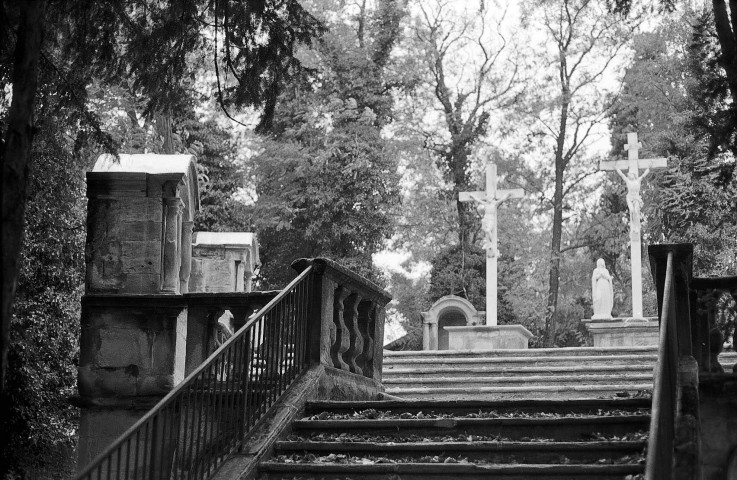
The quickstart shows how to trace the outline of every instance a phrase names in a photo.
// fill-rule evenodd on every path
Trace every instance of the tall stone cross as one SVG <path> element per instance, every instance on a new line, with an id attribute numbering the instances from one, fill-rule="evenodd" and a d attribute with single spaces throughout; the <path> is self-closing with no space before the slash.
<path id="1" fill-rule="evenodd" d="M 630 237 L 632 288 L 632 318 L 637 319 L 643 318 L 642 296 L 641 237 L 641 226 L 640 211 L 642 204 L 640 193 L 641 181 L 649 173 L 651 169 L 667 167 L 667 158 L 638 159 L 638 151 L 642 145 L 638 142 L 637 133 L 628 133 L 625 148 L 628 152 L 628 160 L 602 161 L 599 166 L 600 170 L 613 170 L 624 180 L 627 186 L 627 202 L 630 214 Z M 645 169 L 643 175 L 639 174 L 639 169 Z M 623 172 L 624 168 L 628 170 L 627 176 Z"/>
<path id="2" fill-rule="evenodd" d="M 493 163 L 487 163 L 486 170 L 486 191 L 459 192 L 459 201 L 464 202 L 477 202 L 477 210 L 482 217 L 482 229 L 484 233 L 484 247 L 486 251 L 486 325 L 497 325 L 497 259 L 498 255 L 497 244 L 498 235 L 497 230 L 497 209 L 502 202 L 511 198 L 522 198 L 525 190 L 519 189 L 501 190 L 497 188 L 497 166 Z"/>

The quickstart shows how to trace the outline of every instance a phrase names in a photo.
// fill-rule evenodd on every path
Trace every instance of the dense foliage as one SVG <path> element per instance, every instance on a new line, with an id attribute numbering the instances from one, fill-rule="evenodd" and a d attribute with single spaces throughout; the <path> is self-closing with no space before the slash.
<path id="1" fill-rule="evenodd" d="M 9 372 L 0 405 L 3 412 L 0 428 L 4 433 L 0 442 L 0 476 L 12 473 L 24 477 L 52 465 L 54 470 L 61 474 L 75 466 L 72 450 L 77 426 L 77 409 L 71 406 L 68 399 L 76 392 L 80 304 L 84 274 L 85 202 L 84 168 L 88 167 L 80 152 L 75 151 L 62 127 L 67 118 L 51 115 L 44 118 L 44 127 L 33 148 L 34 174 L 30 181 L 25 243 L 21 255 L 21 270 L 11 326 L 11 343 L 8 356 Z"/>
<path id="2" fill-rule="evenodd" d="M 381 127 L 390 120 L 392 100 L 382 75 L 396 32 L 397 5 L 392 1 L 384 1 L 375 12 L 361 11 L 359 21 L 377 26 L 373 31 L 366 30 L 360 38 L 350 26 L 335 23 L 310 53 L 312 71 L 290 85 L 280 97 L 274 122 L 262 151 L 254 160 L 254 174 L 258 199 L 255 208 L 254 222 L 261 242 L 264 265 L 261 272 L 263 286 L 282 287 L 293 275 L 289 268 L 292 261 L 301 257 L 328 256 L 372 279 L 379 280 L 372 268 L 372 254 L 378 251 L 392 232 L 393 226 L 389 215 L 398 202 L 396 160 L 381 133 Z"/>
<path id="3" fill-rule="evenodd" d="M 647 181 L 655 185 L 646 190 L 646 212 L 645 241 L 691 242 L 695 244 L 695 270 L 697 274 L 724 275 L 737 269 L 737 225 L 734 220 L 737 209 L 737 189 L 736 160 L 737 124 L 731 119 L 726 76 L 717 63 L 718 47 L 710 11 L 686 13 L 681 21 L 668 23 L 656 32 L 645 34 L 635 40 L 636 58 L 626 78 L 625 89 L 613 121 L 614 145 L 621 144 L 623 129 L 632 128 L 642 132 L 647 156 L 668 156 L 670 165 L 666 171 L 654 173 Z"/>

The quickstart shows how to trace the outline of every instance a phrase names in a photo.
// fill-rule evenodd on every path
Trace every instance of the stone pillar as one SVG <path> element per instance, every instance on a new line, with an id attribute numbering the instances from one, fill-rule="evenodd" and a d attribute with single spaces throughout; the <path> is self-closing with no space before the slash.
<path id="1" fill-rule="evenodd" d="M 235 292 L 245 292 L 245 264 L 241 261 L 236 261 L 236 274 L 235 285 L 236 285 Z"/>
<path id="2" fill-rule="evenodd" d="M 164 222 L 163 268 L 162 275 L 162 292 L 176 294 L 180 293 L 180 277 L 181 257 L 180 248 L 181 234 L 180 226 L 183 204 L 181 199 L 177 197 L 164 198 Z"/>
<path id="3" fill-rule="evenodd" d="M 181 263 L 179 276 L 180 280 L 180 293 L 184 294 L 189 292 L 189 281 L 191 272 L 192 254 L 193 221 L 182 221 L 181 238 Z"/>
<path id="4" fill-rule="evenodd" d="M 438 350 L 438 318 L 430 312 L 423 312 L 421 313 L 423 320 L 423 350 Z"/>
<path id="5" fill-rule="evenodd" d="M 423 350 L 430 350 L 430 325 L 427 323 L 423 322 Z"/>

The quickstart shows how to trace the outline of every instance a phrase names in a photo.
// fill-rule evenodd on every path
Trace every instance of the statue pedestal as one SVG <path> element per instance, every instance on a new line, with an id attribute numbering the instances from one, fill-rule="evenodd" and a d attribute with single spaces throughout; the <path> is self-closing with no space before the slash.
<path id="1" fill-rule="evenodd" d="M 534 335 L 522 325 L 475 325 L 473 326 L 451 326 L 443 327 L 448 333 L 448 350 L 474 350 L 511 349 L 527 349 L 529 340 Z"/>
<path id="2" fill-rule="evenodd" d="M 620 347 L 647 346 L 658 345 L 659 335 L 659 325 L 657 317 L 639 318 L 613 318 L 595 318 L 582 320 L 593 337 L 594 347 Z"/>

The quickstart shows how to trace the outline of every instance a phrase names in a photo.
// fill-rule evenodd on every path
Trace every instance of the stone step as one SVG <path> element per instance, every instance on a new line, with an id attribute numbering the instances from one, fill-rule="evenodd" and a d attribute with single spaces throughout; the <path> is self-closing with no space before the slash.
<path id="1" fill-rule="evenodd" d="M 516 357 L 522 356 L 527 357 L 574 356 L 595 356 L 650 355 L 657 355 L 657 346 L 647 346 L 643 347 L 582 347 L 548 348 L 515 349 L 499 350 L 456 350 L 412 351 L 394 351 L 384 350 L 384 361 L 403 358 L 450 358 L 483 357 L 493 358 Z"/>
<path id="2" fill-rule="evenodd" d="M 547 375 L 525 376 L 417 376 L 392 377 L 384 378 L 383 382 L 388 388 L 397 385 L 407 388 L 451 388 L 458 386 L 473 389 L 483 386 L 501 387 L 522 385 L 531 386 L 552 384 L 560 386 L 575 385 L 616 385 L 632 383 L 650 384 L 652 389 L 653 374 L 649 373 L 642 374 L 634 373 L 615 375 L 604 375 L 592 373 L 591 375 Z"/>
<path id="3" fill-rule="evenodd" d="M 316 441 L 280 441 L 275 444 L 276 455 L 292 455 L 325 457 L 331 454 L 368 458 L 385 458 L 405 461 L 410 460 L 420 462 L 427 461 L 425 457 L 439 456 L 443 459 L 450 457 L 457 459 L 464 458 L 471 461 L 500 464 L 531 464 L 594 463 L 603 458 L 619 459 L 640 454 L 646 446 L 646 441 L 637 441 L 549 442 L 470 441 L 466 442 L 432 441 L 394 443 L 366 442 Z"/>
<path id="4" fill-rule="evenodd" d="M 652 401 L 648 398 L 599 399 L 583 398 L 577 398 L 564 400 L 545 398 L 529 398 L 522 400 L 484 400 L 480 401 L 468 400 L 407 400 L 355 401 L 318 401 L 308 402 L 306 406 L 306 413 L 307 417 L 324 412 L 343 414 L 349 414 L 368 410 L 385 411 L 395 414 L 426 412 L 445 413 L 459 415 L 466 413 L 488 412 L 493 411 L 501 413 L 518 412 L 540 412 L 564 414 L 581 414 L 586 413 L 595 414 L 601 411 L 619 411 L 638 412 L 644 410 L 649 411 Z"/>
<path id="5" fill-rule="evenodd" d="M 590 366 L 625 363 L 654 366 L 657 360 L 657 355 L 650 355 L 627 356 L 617 355 L 581 356 L 543 356 L 529 357 L 525 356 L 509 357 L 485 357 L 481 356 L 471 357 L 440 357 L 396 358 L 390 359 L 385 357 L 383 368 L 388 371 L 399 366 L 407 368 L 425 369 L 450 368 L 454 367 L 463 368 L 481 367 L 491 365 L 518 365 L 542 367 L 551 366 Z"/>
<path id="6" fill-rule="evenodd" d="M 720 364 L 721 364 L 726 372 L 732 371 L 733 366 L 737 363 L 737 352 L 724 352 L 720 354 L 719 359 Z"/>
<path id="7" fill-rule="evenodd" d="M 287 479 L 291 480 L 304 479 L 384 479 L 391 478 L 433 480 L 443 480 L 459 478 L 468 479 L 485 479 L 528 480 L 532 478 L 539 480 L 568 480 L 572 479 L 589 480 L 621 480 L 626 476 L 644 472 L 644 467 L 638 464 L 612 465 L 525 465 L 470 464 L 412 463 L 384 463 L 369 465 L 318 463 L 289 463 L 265 462 L 260 465 L 261 479 Z"/>
<path id="8" fill-rule="evenodd" d="M 636 372 L 652 374 L 654 366 L 650 363 L 634 364 L 612 364 L 576 366 L 549 365 L 527 366 L 486 365 L 482 366 L 454 365 L 445 365 L 432 369 L 419 369 L 408 366 L 389 366 L 383 370 L 383 380 L 403 376 L 424 376 L 448 374 L 457 374 L 461 372 L 468 376 L 485 376 L 489 375 L 500 376 L 532 376 L 541 374 L 572 373 L 584 375 L 589 374 L 596 375 L 608 372 Z"/>
<path id="9" fill-rule="evenodd" d="M 545 396 L 552 399 L 583 398 L 610 398 L 620 394 L 632 395 L 639 392 L 652 390 L 652 381 L 645 383 L 629 383 L 614 385 L 553 385 L 502 387 L 477 387 L 473 388 L 463 387 L 409 387 L 399 386 L 385 389 L 387 394 L 405 399 L 418 399 L 459 400 L 463 399 L 474 400 L 511 399 L 521 399 Z"/>
<path id="10" fill-rule="evenodd" d="M 523 439 L 549 439 L 553 441 L 577 441 L 588 438 L 594 433 L 610 436 L 621 436 L 636 431 L 649 429 L 650 414 L 633 414 L 627 415 L 560 417 L 496 418 L 386 419 L 316 420 L 298 420 L 293 423 L 293 431 L 295 435 L 322 433 L 327 434 L 365 434 L 398 436 L 414 434 L 426 437 L 451 433 L 476 435 L 498 436 L 515 441 Z"/>

